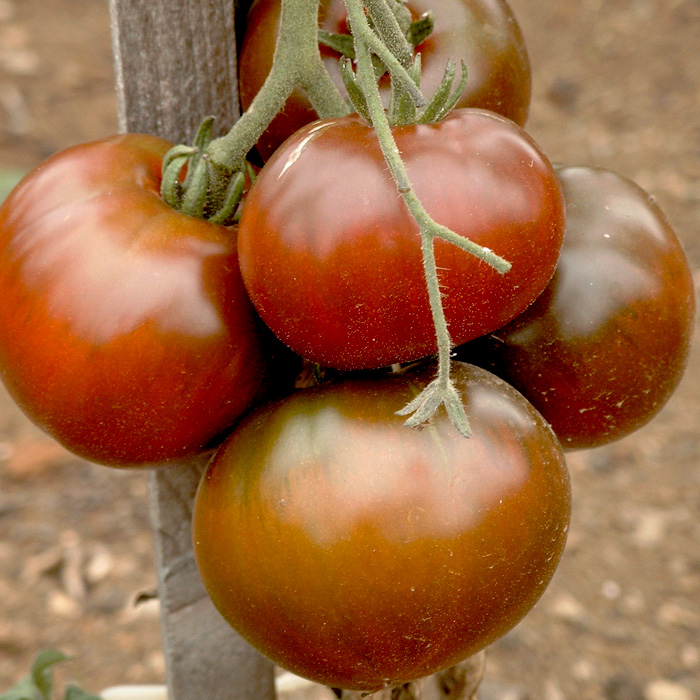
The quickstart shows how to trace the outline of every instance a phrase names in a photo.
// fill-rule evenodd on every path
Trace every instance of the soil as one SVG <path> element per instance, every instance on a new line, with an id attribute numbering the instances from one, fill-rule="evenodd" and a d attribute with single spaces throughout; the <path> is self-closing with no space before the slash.
<path id="1" fill-rule="evenodd" d="M 573 523 L 567 551 L 552 584 L 532 614 L 490 650 L 481 700 L 700 700 L 700 351 L 696 346 L 681 387 L 659 416 L 636 434 L 604 448 L 569 454 L 575 497 Z M 157 600 L 151 597 L 156 581 L 145 472 L 124 472 L 91 465 L 70 455 L 31 425 L 4 394 L 0 394 L 0 692 L 24 675 L 39 648 L 56 647 L 74 656 L 62 672 L 93 692 L 118 683 L 163 683 L 164 669 Z M 700 261 L 700 4 L 697 0 L 562 0 L 552 3 L 511 0 L 529 46 L 534 78 L 533 104 L 528 129 L 554 162 L 605 166 L 629 176 L 655 195 L 678 231 L 697 277 Z M 107 0 L 0 0 L 0 166 L 5 182 L 65 146 L 113 133 L 117 128 Z"/>

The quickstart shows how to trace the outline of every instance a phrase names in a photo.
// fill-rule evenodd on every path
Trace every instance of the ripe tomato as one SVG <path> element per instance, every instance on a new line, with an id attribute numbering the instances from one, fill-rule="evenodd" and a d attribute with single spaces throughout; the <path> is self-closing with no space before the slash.
<path id="1" fill-rule="evenodd" d="M 424 275 L 419 230 L 387 170 L 374 130 L 357 117 L 315 122 L 296 133 L 268 162 L 249 192 L 239 227 L 239 255 L 244 283 L 257 310 L 274 333 L 297 353 L 321 365 L 341 369 L 373 368 L 428 356 L 437 350 Z M 417 196 L 437 222 L 492 250 L 512 263 L 512 270 L 502 275 L 475 257 L 440 239 L 434 243 L 445 312 L 453 342 L 462 343 L 502 326 L 529 305 L 545 287 L 555 268 L 564 231 L 563 202 L 555 171 L 533 141 L 514 123 L 485 110 L 456 110 L 439 124 L 397 127 L 392 130 Z"/>
<path id="2" fill-rule="evenodd" d="M 505 0 L 410 0 L 407 4 L 415 19 L 430 9 L 434 12 L 435 26 L 433 33 L 417 47 L 422 59 L 421 89 L 428 98 L 440 83 L 447 61 L 451 59 L 458 65 L 464 59 L 468 70 L 468 84 L 457 107 L 478 107 L 494 111 L 524 125 L 528 114 L 531 95 L 531 74 L 529 60 L 520 27 Z M 278 30 L 281 0 L 255 0 L 249 12 L 239 60 L 239 93 L 243 109 L 247 109 L 270 72 Z M 287 101 L 283 110 L 274 120 L 258 143 L 259 154 L 266 160 L 279 145 L 301 127 L 318 118 L 302 90 L 297 89 Z M 333 33 L 347 33 L 347 16 L 343 0 L 320 0 L 319 27 Z M 338 65 L 339 54 L 327 49 L 322 49 L 325 65 L 339 88 L 345 93 Z M 388 104 L 389 82 L 385 77 L 380 87 Z"/>
<path id="3" fill-rule="evenodd" d="M 471 439 L 462 438 L 442 412 L 424 429 L 407 429 L 396 413 L 433 377 L 430 372 L 365 379 L 352 378 L 299 392 L 250 412 L 218 451 L 200 483 L 194 506 L 193 538 L 196 560 L 206 588 L 224 618 L 265 655 L 292 672 L 333 687 L 371 691 L 404 683 L 444 669 L 485 647 L 513 627 L 533 606 L 549 583 L 564 547 L 570 512 L 570 485 L 561 447 L 548 425 L 527 401 L 507 383 L 476 367 L 454 362 L 453 375 L 475 433 Z"/>
<path id="4" fill-rule="evenodd" d="M 685 254 L 671 226 L 652 198 L 632 181 L 608 170 L 584 167 L 566 167 L 559 171 L 567 207 L 567 228 L 558 268 L 546 291 L 527 311 L 504 328 L 458 350 L 458 355 L 488 367 L 517 387 L 545 415 L 566 448 L 594 447 L 623 437 L 648 422 L 664 405 L 680 381 L 688 356 L 694 324 L 694 284 Z"/>
<path id="5" fill-rule="evenodd" d="M 264 361 L 255 325 L 257 320 L 239 276 L 234 232 L 179 213 L 167 206 L 159 196 L 161 161 L 170 144 L 152 136 L 127 135 L 70 148 L 44 162 L 20 183 L 0 209 L 0 372 L 7 389 L 27 415 L 69 449 L 90 460 L 117 466 L 165 461 L 204 449 L 247 408 L 261 385 Z"/>

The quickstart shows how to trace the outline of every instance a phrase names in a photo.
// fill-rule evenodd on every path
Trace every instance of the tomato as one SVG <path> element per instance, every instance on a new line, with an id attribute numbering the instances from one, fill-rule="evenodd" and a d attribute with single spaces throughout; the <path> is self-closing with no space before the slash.
<path id="1" fill-rule="evenodd" d="M 608 170 L 585 167 L 567 167 L 559 170 L 567 208 L 566 233 L 557 272 L 542 296 L 524 314 L 490 336 L 458 349 L 458 355 L 486 366 L 516 386 L 549 421 L 566 448 L 595 447 L 628 435 L 649 421 L 668 400 L 681 379 L 688 357 L 694 324 L 695 302 L 693 279 L 683 249 L 670 224 L 652 198 L 631 180 Z"/>
<path id="2" fill-rule="evenodd" d="M 354 377 L 298 392 L 282 400 L 266 404 L 246 416 L 213 459 L 200 484 L 194 504 L 193 535 L 195 558 L 207 591 L 223 617 L 262 653 L 292 672 L 330 686 L 371 692 L 425 676 L 457 663 L 505 634 L 532 608 L 549 583 L 564 548 L 570 513 L 570 484 L 561 446 L 542 417 L 510 385 L 477 367 L 454 362 L 453 375 L 475 433 L 469 440 L 461 436 L 442 412 L 424 429 L 408 429 L 396 414 L 432 377 L 431 371 L 366 379 Z"/>
<path id="3" fill-rule="evenodd" d="M 28 416 L 74 453 L 93 461 L 118 466 L 165 461 L 202 450 L 246 410 L 260 388 L 265 362 L 256 327 L 257 318 L 247 298 L 238 269 L 235 232 L 174 211 L 159 196 L 161 160 L 172 144 L 152 136 L 126 135 L 69 148 L 44 162 L 21 182 L 0 209 L 0 373 L 9 392 Z"/>
<path id="4" fill-rule="evenodd" d="M 424 275 L 419 230 L 388 172 L 374 130 L 355 117 L 315 122 L 296 133 L 269 161 L 250 190 L 239 225 L 239 256 L 243 280 L 255 307 L 272 331 L 298 354 L 323 366 L 345 369 L 378 367 L 428 356 L 437 350 Z M 477 258 L 440 239 L 434 243 L 445 312 L 453 342 L 462 343 L 496 329 L 525 309 L 547 285 L 556 264 L 564 230 L 562 195 L 554 169 L 533 141 L 514 123 L 485 110 L 456 110 L 439 124 L 395 127 L 394 135 L 417 196 L 437 222 L 494 251 L 513 264 L 511 271 L 502 275 Z"/>
<path id="5" fill-rule="evenodd" d="M 431 96 L 441 81 L 446 64 L 450 58 L 458 65 L 464 59 L 468 70 L 468 84 L 457 107 L 477 107 L 495 111 L 523 125 L 527 119 L 531 95 L 531 74 L 529 60 L 521 30 L 506 0 L 410 0 L 407 4 L 415 19 L 429 10 L 434 11 L 435 27 L 430 37 L 417 47 L 422 59 L 421 90 L 426 97 Z M 239 93 L 243 109 L 247 109 L 270 72 L 278 30 L 281 2 L 277 0 L 255 0 L 249 12 L 239 60 Z M 283 110 L 274 120 L 258 143 L 259 154 L 266 160 L 279 145 L 301 127 L 318 118 L 302 90 L 297 89 L 287 101 Z M 321 27 L 330 32 L 347 33 L 347 16 L 343 0 L 321 0 L 319 14 Z M 339 55 L 324 48 L 324 63 L 338 87 L 345 93 L 338 65 Z M 389 94 L 389 81 L 385 78 L 380 86 L 387 104 Z"/>

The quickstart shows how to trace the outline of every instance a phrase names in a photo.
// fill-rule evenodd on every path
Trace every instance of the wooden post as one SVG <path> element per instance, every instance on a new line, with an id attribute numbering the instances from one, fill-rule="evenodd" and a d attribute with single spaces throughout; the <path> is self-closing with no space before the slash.
<path id="1" fill-rule="evenodd" d="M 214 114 L 217 134 L 227 131 L 238 116 L 236 49 L 234 29 L 234 0 L 110 0 L 120 125 L 122 131 L 152 133 L 179 143 L 189 142 L 201 118 Z M 150 477 L 152 513 L 158 569 L 164 647 L 170 700 L 274 700 L 274 666 L 250 647 L 220 617 L 205 592 L 194 563 L 190 524 L 194 492 L 209 455 L 153 471 Z"/>

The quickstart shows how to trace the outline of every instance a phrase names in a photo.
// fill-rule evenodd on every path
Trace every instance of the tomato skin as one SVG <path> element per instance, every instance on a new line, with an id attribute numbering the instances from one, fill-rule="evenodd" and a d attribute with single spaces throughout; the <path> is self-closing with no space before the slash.
<path id="1" fill-rule="evenodd" d="M 176 212 L 159 197 L 161 160 L 171 143 L 151 136 L 125 135 L 77 146 L 53 156 L 27 176 L 0 207 L 0 371 L 7 389 L 25 413 L 71 451 L 90 460 L 115 466 L 143 465 L 172 459 L 203 450 L 247 408 L 259 389 L 265 365 L 254 314 L 239 276 L 234 232 Z"/>
<path id="2" fill-rule="evenodd" d="M 422 59 L 421 90 L 428 99 L 440 83 L 448 60 L 455 62 L 458 68 L 461 58 L 465 61 L 468 71 L 468 84 L 456 107 L 473 107 L 492 110 L 524 126 L 528 116 L 531 94 L 531 73 L 529 59 L 520 27 L 505 0 L 409 0 L 408 6 L 415 18 L 430 10 L 434 11 L 435 29 L 429 38 L 417 47 Z M 239 61 L 239 92 L 243 110 L 248 108 L 270 72 L 278 30 L 281 0 L 255 0 L 249 11 Z M 258 153 L 265 160 L 292 134 L 306 124 L 318 118 L 304 92 L 296 89 L 258 143 Z M 331 32 L 348 33 L 345 7 L 342 0 L 321 0 L 319 11 L 319 27 Z M 342 93 L 346 95 L 338 65 L 338 54 L 322 47 L 325 67 Z M 385 78 L 380 85 L 384 101 L 388 105 L 389 81 Z"/>
<path id="3" fill-rule="evenodd" d="M 588 448 L 614 441 L 640 428 L 658 413 L 677 387 L 687 362 L 694 327 L 695 295 L 691 271 L 678 238 L 654 200 L 634 182 L 606 169 L 568 166 L 558 171 L 567 205 L 567 227 L 558 268 L 546 291 L 525 313 L 494 334 L 458 349 L 458 356 L 487 367 L 516 386 L 550 422 L 566 449 Z"/>
<path id="4" fill-rule="evenodd" d="M 276 335 L 300 355 L 321 365 L 341 369 L 367 369 L 425 357 L 437 351 L 424 274 L 419 229 L 388 172 L 374 131 L 358 118 L 349 117 L 310 124 L 289 140 L 264 167 L 249 193 L 239 227 L 239 256 L 244 283 L 259 314 Z M 516 124 L 485 110 L 456 110 L 439 124 L 397 127 L 392 130 L 416 194 L 435 220 L 512 262 L 512 269 L 503 276 L 477 258 L 441 240 L 434 243 L 446 318 L 453 342 L 462 343 L 498 328 L 526 308 L 543 291 L 555 268 L 564 229 L 562 196 L 554 169 L 533 141 Z"/>
<path id="5" fill-rule="evenodd" d="M 426 676 L 466 658 L 508 631 L 530 610 L 549 583 L 564 547 L 570 512 L 570 485 L 562 450 L 548 425 L 519 393 L 487 371 L 456 362 L 452 373 L 465 401 L 474 436 L 463 439 L 442 412 L 424 429 L 408 429 L 395 413 L 432 377 L 432 372 L 370 379 L 355 378 L 297 393 L 251 412 L 240 424 L 213 459 L 199 487 L 194 506 L 193 538 L 196 560 L 208 592 L 224 618 L 265 655 L 295 673 L 329 686 L 370 691 Z"/>

